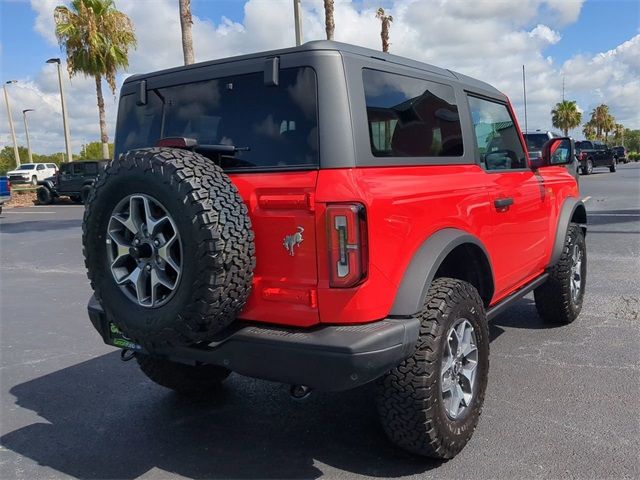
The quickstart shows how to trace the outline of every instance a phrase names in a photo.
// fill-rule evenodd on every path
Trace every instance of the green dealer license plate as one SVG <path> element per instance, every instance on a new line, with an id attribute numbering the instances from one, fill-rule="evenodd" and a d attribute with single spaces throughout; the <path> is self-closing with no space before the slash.
<path id="1" fill-rule="evenodd" d="M 140 345 L 136 344 L 123 334 L 119 328 L 114 324 L 110 322 L 109 325 L 109 343 L 115 346 L 120 348 L 124 348 L 137 351 L 141 349 Z"/>

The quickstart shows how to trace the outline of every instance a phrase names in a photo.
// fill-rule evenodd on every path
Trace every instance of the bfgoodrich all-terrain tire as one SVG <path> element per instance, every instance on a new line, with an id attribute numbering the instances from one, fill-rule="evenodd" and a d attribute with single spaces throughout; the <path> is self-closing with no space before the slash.
<path id="1" fill-rule="evenodd" d="M 189 396 L 199 396 L 214 392 L 220 387 L 221 382 L 225 380 L 231 372 L 227 369 L 223 367 L 212 365 L 189 365 L 173 362 L 163 359 L 141 354 L 136 354 L 137 361 L 141 369 L 146 376 L 156 383 L 162 386 L 173 390 L 181 394 Z"/>
<path id="2" fill-rule="evenodd" d="M 83 247 L 88 275 L 97 299 L 101 303 L 107 317 L 129 337 L 151 351 L 159 347 L 181 345 L 210 340 L 214 334 L 228 326 L 244 306 L 250 292 L 255 264 L 253 234 L 246 206 L 231 181 L 218 166 L 199 154 L 185 150 L 152 148 L 133 151 L 113 161 L 99 177 L 89 197 L 83 224 Z"/>
<path id="3" fill-rule="evenodd" d="M 581 226 L 572 223 L 568 229 L 562 254 L 558 263 L 550 269 L 548 280 L 534 291 L 534 296 L 537 310 L 540 316 L 546 323 L 569 324 L 577 318 L 581 310 L 585 292 L 587 269 L 587 256 L 585 239 Z"/>
<path id="4" fill-rule="evenodd" d="M 439 278 L 432 283 L 422 312 L 420 336 L 414 354 L 378 381 L 377 405 L 383 428 L 392 442 L 409 452 L 438 459 L 450 459 L 461 451 L 471 437 L 479 419 L 486 389 L 489 364 L 489 346 L 488 329 L 483 303 L 476 289 L 468 283 L 450 278 Z"/>

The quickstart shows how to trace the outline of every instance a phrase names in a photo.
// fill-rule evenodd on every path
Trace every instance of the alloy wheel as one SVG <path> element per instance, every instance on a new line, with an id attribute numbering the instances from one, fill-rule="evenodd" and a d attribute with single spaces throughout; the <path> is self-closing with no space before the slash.
<path id="1" fill-rule="evenodd" d="M 456 419 L 470 406 L 473 399 L 478 361 L 478 355 L 476 334 L 473 325 L 466 319 L 462 318 L 457 320 L 449 330 L 446 339 L 446 343 L 442 360 L 441 375 L 441 392 L 445 410 L 450 419 Z"/>
<path id="2" fill-rule="evenodd" d="M 153 197 L 143 194 L 133 194 L 126 197 L 115 206 L 108 223 L 106 239 L 109 268 L 116 283 L 129 299 L 140 306 L 149 308 L 160 307 L 170 300 L 177 288 L 181 277 L 183 257 L 181 240 L 176 224 L 164 206 Z"/>

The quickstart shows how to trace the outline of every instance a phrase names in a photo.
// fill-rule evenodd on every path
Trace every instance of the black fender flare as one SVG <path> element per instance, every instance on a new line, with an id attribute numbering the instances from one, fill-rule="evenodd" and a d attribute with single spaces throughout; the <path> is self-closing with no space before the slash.
<path id="1" fill-rule="evenodd" d="M 39 181 L 37 184 L 38 186 L 42 186 L 47 188 L 53 193 L 55 189 L 54 188 L 54 182 L 48 179 L 44 179 L 46 180 Z"/>
<path id="2" fill-rule="evenodd" d="M 414 254 L 403 276 L 390 312 L 391 316 L 411 316 L 422 310 L 428 290 L 439 268 L 449 253 L 459 246 L 465 244 L 472 244 L 480 248 L 488 260 L 490 258 L 485 247 L 479 239 L 467 232 L 456 228 L 445 228 L 435 232 L 424 241 Z"/>
<path id="3" fill-rule="evenodd" d="M 565 242 L 566 235 L 570 224 L 575 217 L 575 223 L 579 224 L 586 236 L 587 226 L 587 218 L 585 205 L 581 200 L 574 197 L 568 197 L 564 202 L 561 208 L 558 220 L 553 247 L 549 263 L 549 267 L 554 266 L 560 260 Z"/>

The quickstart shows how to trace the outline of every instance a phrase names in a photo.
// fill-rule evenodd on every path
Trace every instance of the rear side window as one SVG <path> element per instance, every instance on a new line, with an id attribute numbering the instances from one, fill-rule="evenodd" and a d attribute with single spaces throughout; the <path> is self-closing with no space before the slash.
<path id="1" fill-rule="evenodd" d="M 76 163 L 78 164 L 74 164 L 74 174 L 79 175 L 81 175 L 85 173 L 86 167 L 87 164 L 81 163 Z"/>
<path id="2" fill-rule="evenodd" d="M 453 88 L 450 86 L 406 76 L 367 69 L 363 69 L 363 79 L 365 94 L 368 125 L 372 154 L 377 157 L 454 157 L 463 155 L 463 145 L 460 121 Z"/>
<path id="3" fill-rule="evenodd" d="M 94 175 L 98 173 L 98 164 L 94 163 L 87 163 L 89 164 L 85 164 L 85 173 L 88 175 Z"/>
<path id="4" fill-rule="evenodd" d="M 160 138 L 183 137 L 196 139 L 199 146 L 195 150 L 214 159 L 215 155 L 207 152 L 207 145 L 231 145 L 250 149 L 236 153 L 236 157 L 223 157 L 222 168 L 241 169 L 318 166 L 319 160 L 317 113 L 317 92 L 315 72 L 310 67 L 279 70 L 279 86 L 265 86 L 263 72 L 215 79 L 157 89 L 148 92 L 146 105 L 136 105 L 137 95 L 122 96 L 119 111 L 116 145 L 116 156 L 129 150 L 154 146 Z"/>
<path id="5" fill-rule="evenodd" d="M 506 105 L 499 103 L 475 97 L 469 96 L 468 99 L 473 123 L 477 146 L 477 155 L 483 168 L 489 171 L 527 168 L 525 153 L 514 121 Z"/>

